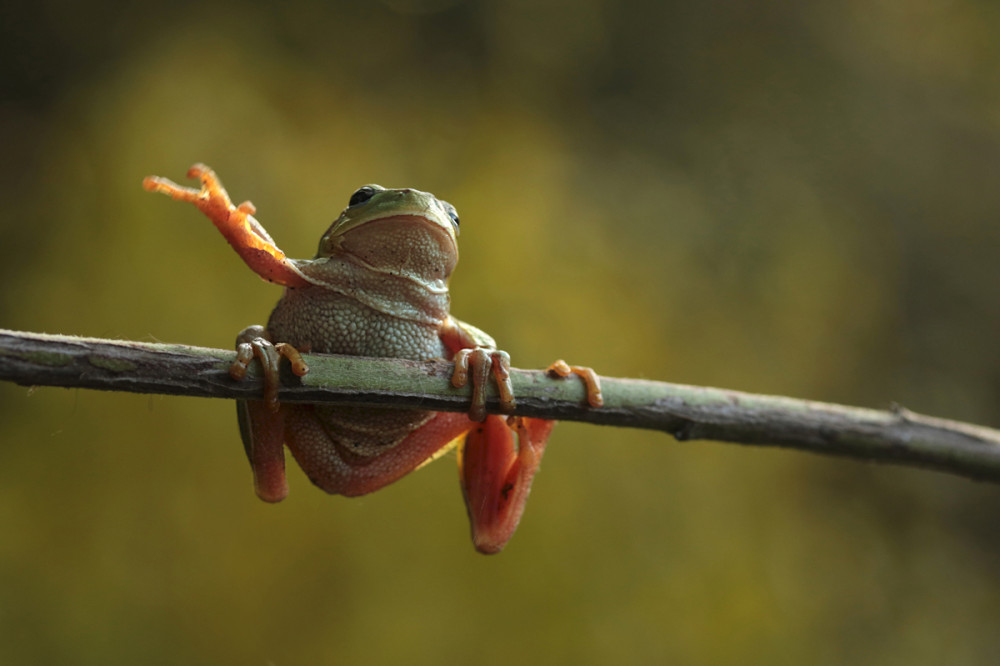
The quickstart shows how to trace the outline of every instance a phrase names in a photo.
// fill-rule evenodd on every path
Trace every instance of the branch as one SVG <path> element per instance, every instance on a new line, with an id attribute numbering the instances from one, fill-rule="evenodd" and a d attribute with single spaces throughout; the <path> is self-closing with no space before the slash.
<path id="1" fill-rule="evenodd" d="M 777 446 L 860 459 L 923 467 L 992 482 L 1000 482 L 1000 431 L 974 425 L 922 416 L 901 408 L 882 411 L 734 391 L 630 379 L 602 378 L 606 406 L 596 409 L 587 406 L 581 382 L 551 378 L 539 371 L 513 370 L 512 374 L 518 415 L 665 431 L 680 440 L 706 439 L 747 444 Z M 250 400 L 262 396 L 260 375 L 253 365 L 246 381 L 232 381 L 227 372 L 235 352 L 215 349 L 19 332 L 0 329 L 0 378 L 27 386 L 42 385 Z M 450 363 L 306 354 L 311 371 L 301 379 L 284 373 L 280 399 L 287 402 L 366 404 L 439 411 L 466 411 L 470 391 L 450 386 Z M 488 398 L 488 412 L 497 413 L 496 392 Z"/>

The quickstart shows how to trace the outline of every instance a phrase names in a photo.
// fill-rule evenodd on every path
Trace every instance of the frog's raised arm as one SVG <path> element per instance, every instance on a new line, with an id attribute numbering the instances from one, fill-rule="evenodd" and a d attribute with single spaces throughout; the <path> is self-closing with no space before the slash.
<path id="1" fill-rule="evenodd" d="M 255 208 L 250 201 L 245 201 L 238 206 L 234 206 L 228 194 L 213 170 L 202 164 L 196 164 L 187 171 L 188 178 L 201 180 L 201 189 L 195 189 L 181 186 L 166 178 L 148 175 L 143 181 L 143 189 L 168 195 L 175 199 L 192 203 L 213 222 L 229 243 L 252 270 L 265 280 L 289 287 L 303 287 L 312 284 L 275 244 L 263 227 L 253 216 Z"/>

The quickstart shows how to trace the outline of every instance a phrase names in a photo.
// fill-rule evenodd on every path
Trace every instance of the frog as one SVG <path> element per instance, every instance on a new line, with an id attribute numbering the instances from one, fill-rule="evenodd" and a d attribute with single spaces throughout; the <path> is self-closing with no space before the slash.
<path id="1" fill-rule="evenodd" d="M 285 288 L 266 325 L 247 326 L 236 338 L 236 356 L 228 371 L 234 381 L 244 381 L 253 363 L 260 363 L 263 388 L 260 398 L 236 401 L 240 434 L 253 474 L 256 496 L 267 502 L 279 502 L 288 495 L 284 448 L 288 448 L 311 482 L 326 492 L 351 497 L 377 491 L 454 448 L 475 550 L 485 554 L 500 553 L 516 530 L 555 421 L 514 415 L 516 400 L 512 389 L 510 358 L 487 333 L 450 315 L 449 279 L 457 264 L 460 218 L 453 205 L 419 189 L 364 185 L 351 193 L 346 207 L 322 235 L 314 259 L 287 258 L 255 216 L 257 210 L 249 200 L 235 205 L 213 169 L 197 163 L 186 174 L 201 185 L 194 189 L 157 176 L 145 177 L 142 187 L 194 205 L 210 220 L 251 270 L 268 282 Z M 287 360 L 294 375 L 303 376 L 310 371 L 303 353 L 450 361 L 454 364 L 450 383 L 459 388 L 468 386 L 471 394 L 468 412 L 440 412 L 366 405 L 281 403 L 279 366 Z M 559 359 L 545 370 L 553 376 L 581 378 L 591 407 L 603 405 L 599 377 L 590 367 L 572 366 Z M 495 383 L 500 413 L 486 413 L 487 386 Z"/>

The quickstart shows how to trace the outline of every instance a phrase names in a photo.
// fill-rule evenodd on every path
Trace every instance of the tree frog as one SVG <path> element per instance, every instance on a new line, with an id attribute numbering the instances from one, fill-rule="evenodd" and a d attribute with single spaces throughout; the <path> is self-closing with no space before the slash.
<path id="1" fill-rule="evenodd" d="M 417 189 L 388 189 L 375 184 L 361 187 L 350 196 L 347 207 L 324 233 L 314 259 L 289 259 L 254 217 L 255 207 L 248 201 L 235 207 L 213 170 L 199 163 L 189 170 L 188 177 L 202 181 L 200 189 L 186 188 L 164 178 L 146 177 L 143 188 L 195 204 L 211 220 L 248 266 L 265 280 L 286 287 L 266 326 L 251 326 L 239 334 L 230 376 L 241 380 L 255 358 L 264 370 L 264 394 L 260 401 L 238 401 L 240 433 L 253 470 L 257 496 L 274 503 L 287 496 L 284 456 L 285 444 L 313 483 L 329 493 L 355 496 L 379 490 L 457 444 L 461 484 L 470 519 L 474 547 L 482 553 L 499 553 L 516 529 L 554 421 L 485 414 L 485 387 L 494 378 L 503 412 L 513 411 L 515 403 L 509 376 L 509 358 L 486 333 L 449 315 L 448 281 L 458 259 L 459 216 L 452 205 Z M 451 383 L 461 388 L 471 380 L 472 398 L 468 414 L 340 405 L 281 404 L 278 400 L 280 359 L 286 358 L 299 377 L 309 370 L 300 352 L 392 357 L 418 360 L 449 359 L 456 365 Z M 578 375 L 586 384 L 591 407 L 603 404 L 597 376 L 591 369 L 555 362 L 548 370 L 560 376 Z"/>

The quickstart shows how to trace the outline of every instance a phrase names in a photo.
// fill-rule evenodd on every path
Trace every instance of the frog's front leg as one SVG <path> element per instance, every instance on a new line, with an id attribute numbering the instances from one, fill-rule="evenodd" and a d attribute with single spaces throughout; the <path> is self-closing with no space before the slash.
<path id="1" fill-rule="evenodd" d="M 471 373 L 472 385 L 472 398 L 468 418 L 479 423 L 485 419 L 486 387 L 492 374 L 497 384 L 501 411 L 512 412 L 516 406 L 509 372 L 510 368 L 510 358 L 506 352 L 496 349 L 496 343 L 489 335 L 477 328 L 449 316 L 445 321 L 440 332 L 440 336 L 446 347 L 453 355 L 455 366 L 451 384 L 457 387 L 463 387 L 468 383 Z"/>
<path id="2" fill-rule="evenodd" d="M 263 401 L 237 400 L 237 411 L 241 437 L 246 454 L 253 470 L 255 492 L 262 499 L 269 502 L 277 502 L 287 497 L 288 489 L 285 474 L 284 445 L 287 408 L 282 407 L 278 401 L 278 390 L 280 385 L 279 364 L 282 357 L 288 358 L 291 363 L 293 373 L 300 377 L 308 372 L 308 367 L 297 350 L 286 343 L 273 344 L 265 328 L 259 325 L 246 328 L 236 338 L 237 357 L 230 368 L 229 374 L 235 380 L 245 379 L 249 364 L 256 358 L 260 361 L 263 372 Z"/>
<path id="3" fill-rule="evenodd" d="M 477 346 L 478 347 L 459 349 L 454 356 L 455 369 L 452 378 L 452 384 L 458 388 L 467 385 L 471 371 L 472 381 L 472 393 L 469 417 L 472 421 L 482 422 L 486 416 L 486 389 L 492 372 L 496 381 L 499 394 L 500 409 L 505 412 L 513 411 L 516 406 L 510 375 L 510 359 L 506 352 L 490 348 Z"/>
<path id="4" fill-rule="evenodd" d="M 303 287 L 311 284 L 296 266 L 276 245 L 264 228 L 253 216 L 255 208 L 250 201 L 245 201 L 238 206 L 234 206 L 228 194 L 213 170 L 202 164 L 194 164 L 187 173 L 187 177 L 201 180 L 201 189 L 183 187 L 165 178 L 154 176 L 146 177 L 143 181 L 143 189 L 168 195 L 175 199 L 192 203 L 208 217 L 251 269 L 267 281 L 290 287 Z"/>
<path id="5" fill-rule="evenodd" d="M 239 381 L 245 378 L 249 365 L 255 358 L 260 361 L 263 371 L 263 389 L 264 401 L 272 411 L 279 411 L 278 391 L 280 387 L 279 366 L 282 356 L 290 361 L 293 373 L 300 377 L 308 373 L 309 369 L 299 351 L 287 343 L 273 343 L 266 329 L 258 324 L 246 328 L 238 334 L 236 344 L 236 359 L 230 367 L 229 372 L 232 379 Z"/>
<path id="6" fill-rule="evenodd" d="M 469 415 L 473 421 L 482 421 L 485 417 L 486 388 L 491 372 L 497 383 L 501 412 L 513 412 L 516 406 L 510 375 L 510 359 L 508 353 L 496 349 L 496 343 L 488 334 L 473 326 L 449 316 L 441 328 L 440 336 L 446 347 L 453 353 L 454 369 L 452 384 L 457 387 L 465 386 L 472 375 L 472 399 Z M 557 360 L 546 369 L 547 374 L 558 377 L 578 376 L 584 384 L 589 405 L 596 408 L 604 405 L 599 377 L 591 368 L 582 366 L 571 366 L 562 360 Z"/>

